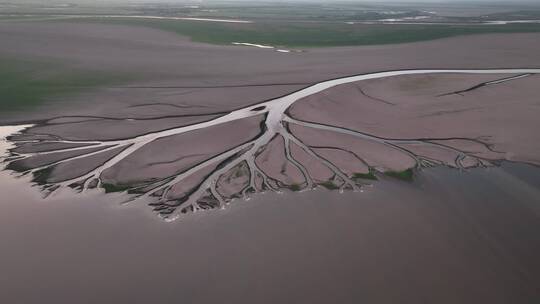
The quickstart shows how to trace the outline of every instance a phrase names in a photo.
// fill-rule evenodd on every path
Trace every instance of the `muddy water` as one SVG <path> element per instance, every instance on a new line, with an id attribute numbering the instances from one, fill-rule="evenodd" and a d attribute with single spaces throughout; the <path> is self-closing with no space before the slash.
<path id="1" fill-rule="evenodd" d="M 160 220 L 144 205 L 119 206 L 120 197 L 94 193 L 72 196 L 68 192 L 43 201 L 38 190 L 29 186 L 25 178 L 15 178 L 5 171 L 0 173 L 0 270 L 0 303 L 231 303 L 533 303 L 540 295 L 537 288 L 540 281 L 540 169 L 520 164 L 506 164 L 500 168 L 480 169 L 464 172 L 445 169 L 431 169 L 423 172 L 414 183 L 383 180 L 361 193 L 311 192 L 261 195 L 247 202 L 236 202 L 226 209 L 197 213 L 170 224 Z"/>
<path id="2" fill-rule="evenodd" d="M 75 195 L 66 191 L 44 200 L 37 188 L 31 187 L 27 177 L 17 178 L 5 171 L 0 171 L 0 303 L 275 303 L 533 303 L 539 298 L 540 266 L 540 169 L 522 164 L 505 164 L 500 168 L 477 169 L 463 172 L 441 168 L 424 170 L 413 184 L 385 179 L 359 193 L 343 193 L 320 191 L 258 195 L 248 202 L 239 201 L 224 210 L 195 213 L 172 223 L 161 221 L 143 202 L 121 207 L 122 195 L 105 195 L 95 192 Z"/>

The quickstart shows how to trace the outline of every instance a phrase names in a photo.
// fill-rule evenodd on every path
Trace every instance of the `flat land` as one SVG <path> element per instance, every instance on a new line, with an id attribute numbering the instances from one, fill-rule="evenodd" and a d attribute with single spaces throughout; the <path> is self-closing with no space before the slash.
<path id="1" fill-rule="evenodd" d="M 96 5 L 48 7 L 4 2 L 0 6 L 0 124 L 33 123 L 31 127 L 0 142 L 0 153 L 8 170 L 0 171 L 0 192 L 7 201 L 0 204 L 0 238 L 9 245 L 0 253 L 1 282 L 10 292 L 0 292 L 0 302 L 42 303 L 44 298 L 56 303 L 116 301 L 133 303 L 157 300 L 214 303 L 218 300 L 241 303 L 306 302 L 435 303 L 530 303 L 539 297 L 536 283 L 540 279 L 539 252 L 539 195 L 538 72 L 516 73 L 514 69 L 540 69 L 540 23 L 488 24 L 537 18 L 531 7 L 461 7 L 449 6 L 404 8 L 400 6 L 351 8 L 343 4 L 323 10 L 319 4 L 300 11 L 295 6 L 246 8 L 232 5 L 163 7 L 150 5 L 105 9 Z M 480 74 L 450 73 L 396 76 L 345 83 L 302 97 L 286 109 L 271 101 L 324 81 L 354 75 L 410 69 L 498 69 L 514 70 Z M 252 23 L 181 20 L 169 18 L 233 19 Z M 273 47 L 235 45 L 231 42 L 268 44 Z M 157 218 L 181 219 L 168 225 Z"/>
<path id="2" fill-rule="evenodd" d="M 93 22 L 98 23 L 141 26 L 163 30 L 189 37 L 192 41 L 199 42 L 226 45 L 236 42 L 243 42 L 297 49 L 317 47 L 329 47 L 359 45 L 378 45 L 424 41 L 443 38 L 475 34 L 498 33 L 528 33 L 540 32 L 540 24 L 534 23 L 520 23 L 504 25 L 430 24 L 375 24 L 357 23 L 349 24 L 345 23 L 289 22 L 274 22 L 262 21 L 255 23 L 235 24 L 212 22 L 164 20 L 118 17 L 95 17 L 91 16 L 83 18 L 69 18 L 69 22 Z"/>
<path id="3" fill-rule="evenodd" d="M 16 22 L 0 27 L 0 37 L 4 43 L 0 47 L 1 62 L 9 62 L 11 73 L 16 76 L 0 89 L 3 96 L 12 96 L 2 100 L 3 108 L 1 122 L 27 121 L 65 115 L 88 115 L 108 117 L 126 116 L 126 108 L 135 105 L 161 103 L 152 109 L 142 107 L 140 113 L 153 113 L 155 118 L 172 110 L 163 104 L 208 106 L 202 113 L 219 112 L 283 95 L 315 82 L 350 75 L 384 70 L 432 68 L 472 68 L 539 67 L 540 61 L 536 54 L 540 51 L 539 34 L 497 34 L 469 36 L 406 44 L 362 47 L 316 48 L 297 53 L 280 53 L 272 50 L 238 46 L 219 46 L 190 42 L 187 38 L 171 33 L 145 27 L 89 23 Z M 37 104 L 39 111 L 22 111 L 17 115 L 17 108 L 26 104 Z M 136 118 L 139 114 L 131 108 L 128 114 Z"/>
<path id="4" fill-rule="evenodd" d="M 512 79 L 513 75 L 459 75 L 450 73 L 442 75 L 419 75 L 391 77 L 341 85 L 308 97 L 294 104 L 289 111 L 291 116 L 300 120 L 338 127 L 348 130 L 355 130 L 382 138 L 402 139 L 437 138 L 452 138 L 456 140 L 446 142 L 451 146 L 475 150 L 475 155 L 491 159 L 503 158 L 509 160 L 525 162 L 540 165 L 540 158 L 537 153 L 540 149 L 534 142 L 540 142 L 535 131 L 540 108 L 536 87 L 540 82 L 540 75 L 534 75 Z M 404 143 L 401 147 L 427 156 L 431 159 L 449 158 L 445 165 L 455 166 L 456 152 L 444 151 L 434 147 L 423 147 L 417 143 Z M 315 137 L 321 146 L 325 145 L 323 137 L 315 131 Z M 399 157 L 393 156 L 381 157 L 387 161 L 397 161 Z M 459 139 L 478 139 L 467 144 Z M 357 151 L 360 156 L 366 147 L 359 146 Z M 352 147 L 355 140 L 351 137 L 351 142 L 343 145 Z M 402 165 L 400 170 L 407 169 L 407 165 Z M 494 83 L 478 87 L 481 83 Z M 483 146 L 478 142 L 485 142 L 489 146 Z M 509 81 L 497 83 L 503 78 Z M 436 153 L 448 153 L 445 156 Z M 329 134 L 328 138 L 335 138 Z"/>
<path id="5" fill-rule="evenodd" d="M 189 37 L 192 41 L 226 45 L 236 42 L 244 42 L 292 48 L 393 44 L 428 40 L 465 35 L 488 33 L 509 33 L 540 32 L 540 5 L 529 3 L 461 3 L 457 4 L 439 3 L 391 3 L 387 4 L 343 2 L 329 4 L 324 2 L 312 1 L 305 3 L 273 3 L 267 2 L 249 3 L 233 1 L 220 2 L 188 3 L 165 1 L 159 4 L 143 3 L 124 5 L 120 2 L 107 4 L 84 2 L 68 5 L 52 2 L 48 5 L 25 3 L 7 3 L 0 7 L 0 22 L 33 21 L 68 22 L 89 22 L 143 26 L 168 31 Z M 195 18 L 199 21 L 179 20 L 183 18 Z M 228 20 L 241 22 L 207 22 Z"/>
<path id="6" fill-rule="evenodd" d="M 351 130 L 372 137 L 362 139 L 302 125 L 274 124 L 267 120 L 231 121 L 229 129 L 226 124 L 201 129 L 199 141 L 181 128 L 214 120 L 238 109 L 282 96 L 324 80 L 377 71 L 430 68 L 532 68 L 540 66 L 540 34 L 495 34 L 457 37 L 417 43 L 361 47 L 316 48 L 300 52 L 282 53 L 269 49 L 196 43 L 174 33 L 141 26 L 72 22 L 16 22 L 0 29 L 0 35 L 6 43 L 0 47 L 0 53 L 13 77 L 3 89 L 10 97 L 4 107 L 14 104 L 21 105 L 3 112 L 2 122 L 40 122 L 17 139 L 22 142 L 15 151 L 31 157 L 10 163 L 10 169 L 32 173 L 38 183 L 49 185 L 91 188 L 98 186 L 110 191 L 130 190 L 176 202 L 153 206 L 162 215 L 173 213 L 186 197 L 193 197 L 195 206 L 214 207 L 225 202 L 209 202 L 220 196 L 217 188 L 222 188 L 225 200 L 269 189 L 299 190 L 317 185 L 331 189 L 355 189 L 362 179 L 376 179 L 375 173 L 411 180 L 417 167 L 439 165 L 462 168 L 492 165 L 503 159 L 538 164 L 535 128 L 538 108 L 534 92 L 539 78 L 535 75 L 434 75 L 392 77 L 338 86 L 298 101 L 288 112 L 291 118 L 305 122 Z M 245 160 L 250 166 L 251 180 L 221 179 L 208 188 L 212 193 L 190 191 L 222 175 L 245 176 Z M 188 168 L 201 176 L 189 188 L 177 191 L 170 176 L 183 180 Z M 87 141 L 90 148 L 63 147 L 71 141 Z M 215 165 L 235 157 L 244 153 L 238 161 L 218 170 Z M 190 145 L 194 149 L 169 150 L 170 146 Z M 161 138 L 166 130 L 180 130 L 169 138 Z M 103 151 L 95 151 L 91 141 L 99 141 Z M 511 77 L 516 80 L 475 87 Z M 144 150 L 128 144 L 145 141 Z M 240 147 L 251 142 L 256 144 L 247 152 Z M 201 173 L 214 165 L 210 178 Z M 245 185 L 234 191 L 227 188 L 232 184 Z M 339 161 L 350 157 L 349 165 Z M 40 139 L 37 144 L 23 141 Z M 43 155 L 31 155 L 41 151 L 48 151 Z M 331 145 L 323 139 L 334 139 Z M 328 168 L 327 159 L 335 166 Z"/>

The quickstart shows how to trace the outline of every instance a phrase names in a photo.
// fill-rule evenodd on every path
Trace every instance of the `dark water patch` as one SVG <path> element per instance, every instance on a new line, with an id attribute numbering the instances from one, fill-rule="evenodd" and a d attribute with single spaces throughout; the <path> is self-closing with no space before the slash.
<path id="1" fill-rule="evenodd" d="M 252 111 L 256 111 L 254 112 L 263 110 L 267 107 L 264 106 L 258 106 L 260 107 L 256 107 L 251 110 Z"/>
<path id="2" fill-rule="evenodd" d="M 540 189 L 540 167 L 535 167 L 531 165 L 519 163 L 502 162 L 501 167 L 504 171 L 518 179 L 536 188 Z"/>

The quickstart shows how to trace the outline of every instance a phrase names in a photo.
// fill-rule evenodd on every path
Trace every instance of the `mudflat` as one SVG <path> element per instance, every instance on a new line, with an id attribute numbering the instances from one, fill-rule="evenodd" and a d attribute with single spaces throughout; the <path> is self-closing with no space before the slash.
<path id="1" fill-rule="evenodd" d="M 46 103 L 37 111 L 4 114 L 0 119 L 4 122 L 25 121 L 71 115 L 91 115 L 105 117 L 125 117 L 126 108 L 151 102 L 193 106 L 211 106 L 206 111 L 221 112 L 283 95 L 316 82 L 345 76 L 386 70 L 436 68 L 499 68 L 540 67 L 540 60 L 537 55 L 540 51 L 540 34 L 495 34 L 458 37 L 424 42 L 394 45 L 354 47 L 311 48 L 299 53 L 280 53 L 269 50 L 236 46 L 222 46 L 194 43 L 179 35 L 145 27 L 88 23 L 76 23 L 19 22 L 0 27 L 0 56 L 22 59 L 27 66 L 34 61 L 52 62 L 70 69 L 80 70 L 90 73 L 112 73 L 125 76 L 129 79 L 121 84 L 102 85 L 92 90 L 82 90 L 85 94 L 71 94 L 68 98 L 54 97 L 55 103 Z M 172 110 L 177 114 L 190 112 L 177 111 L 173 108 L 157 104 L 153 107 L 133 108 L 129 109 L 130 116 L 136 117 L 144 113 L 153 113 L 156 117 L 167 114 Z"/>
<path id="2" fill-rule="evenodd" d="M 194 43 L 179 35 L 145 27 L 75 22 L 16 22 L 0 28 L 0 36 L 7 42 L 0 47 L 1 56 L 17 58 L 27 65 L 40 61 L 55 62 L 69 70 L 130 75 L 120 83 L 84 88 L 66 95 L 52 96 L 38 110 L 7 113 L 3 121 L 38 122 L 34 126 L 11 138 L 17 145 L 8 168 L 32 175 L 51 192 L 63 187 L 105 188 L 111 191 L 135 191 L 145 199 L 160 197 L 154 208 L 162 215 L 192 211 L 202 204 L 205 208 L 221 206 L 229 200 L 255 192 L 284 189 L 299 190 L 320 186 L 332 189 L 358 190 L 358 186 L 382 173 L 410 179 L 418 167 L 443 165 L 458 168 L 488 166 L 507 160 L 538 164 L 538 136 L 534 131 L 538 107 L 534 91 L 539 79 L 533 67 L 540 66 L 538 34 L 494 34 L 443 39 L 426 42 L 383 46 L 307 49 L 303 52 L 283 53 L 262 49 Z M 531 73 L 444 73 L 380 77 L 334 86 L 307 96 L 282 109 L 273 109 L 286 104 L 289 97 L 324 80 L 379 71 L 438 67 L 450 69 L 530 68 Z M 209 149 L 198 153 L 176 151 L 173 146 L 193 146 L 195 151 L 201 144 Z M 191 187 L 180 191 L 171 191 L 187 179 L 192 179 Z M 243 120 L 258 114 L 266 116 L 258 123 L 247 123 Z M 233 136 L 240 128 L 250 135 L 239 141 Z M 203 179 L 210 165 L 212 174 Z M 512 52 L 504 62 L 499 59 Z M 232 176 L 242 177 L 233 182 Z"/>
<path id="3" fill-rule="evenodd" d="M 239 46 L 223 46 L 195 43 L 182 36 L 146 27 L 76 22 L 14 22 L 0 28 L 0 64 L 17 73 L 11 84 L 17 96 L 29 89 L 25 100 L 40 99 L 30 107 L 1 112 L 0 124 L 28 125 L 0 127 L 0 156 L 7 169 L 0 172 L 0 193 L 8 193 L 0 207 L 0 236 L 10 245 L 0 253 L 0 261 L 18 260 L 6 266 L 0 284 L 16 292 L 0 293 L 7 301 L 39 302 L 43 297 L 55 302 L 102 302 L 104 298 L 138 303 L 159 299 L 204 303 L 223 299 L 241 303 L 309 302 L 436 303 L 528 303 L 539 297 L 535 283 L 540 279 L 538 224 L 540 140 L 537 130 L 540 106 L 536 89 L 540 83 L 540 34 L 490 34 L 385 46 L 314 48 L 289 53 Z M 23 293 L 31 285 L 39 292 Z"/>
<path id="4" fill-rule="evenodd" d="M 248 199 L 259 192 L 291 190 L 296 191 L 319 188 L 358 191 L 383 175 L 411 181 L 416 173 L 426 167 L 442 166 L 459 169 L 494 166 L 503 161 L 516 161 L 538 165 L 536 132 L 534 128 L 539 109 L 534 93 L 540 69 L 490 69 L 486 70 L 409 70 L 382 72 L 342 78 L 319 83 L 285 96 L 243 108 L 200 122 L 153 131 L 147 128 L 145 133 L 128 137 L 103 139 L 86 130 L 88 122 L 84 120 L 53 121 L 28 128 L 8 138 L 17 146 L 9 151 L 8 168 L 32 176 L 47 195 L 70 188 L 82 191 L 101 187 L 108 191 L 127 191 L 131 196 L 130 200 L 146 202 L 165 219 L 174 220 L 183 214 L 204 209 L 223 208 L 236 198 Z M 90 125 L 99 125 L 95 117 L 89 120 Z"/>
<path id="5" fill-rule="evenodd" d="M 443 75 L 423 75 L 399 76 L 373 80 L 369 80 L 338 86 L 302 99 L 293 105 L 289 111 L 292 117 L 304 121 L 339 127 L 358 131 L 381 138 L 396 139 L 428 139 L 457 148 L 473 151 L 475 155 L 488 159 L 501 159 L 540 164 L 540 146 L 536 145 L 540 140 L 535 130 L 540 109 L 540 103 L 536 90 L 540 80 L 539 75 L 459 75 L 450 73 Z M 433 159 L 449 158 L 445 165 L 455 167 L 456 152 L 404 141 L 400 146 Z M 390 160 L 397 161 L 397 157 L 381 157 Z"/>

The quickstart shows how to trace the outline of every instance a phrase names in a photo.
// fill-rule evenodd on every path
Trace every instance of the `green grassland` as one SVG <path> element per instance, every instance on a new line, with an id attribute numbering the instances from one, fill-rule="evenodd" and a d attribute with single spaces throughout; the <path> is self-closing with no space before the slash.
<path id="1" fill-rule="evenodd" d="M 414 42 L 464 35 L 492 33 L 509 33 L 540 32 L 540 24 L 474 25 L 453 25 L 443 24 L 439 25 L 395 24 L 350 24 L 331 22 L 318 22 L 314 23 L 300 22 L 259 22 L 248 24 L 226 24 L 222 23 L 178 20 L 165 20 L 126 18 L 107 18 L 93 17 L 91 18 L 70 19 L 70 22 L 92 22 L 112 24 L 132 25 L 150 27 L 172 32 L 189 37 L 194 41 L 206 43 L 226 45 L 236 42 L 245 42 L 297 48 L 367 45 L 375 45 Z"/>
<path id="2" fill-rule="evenodd" d="M 43 12 L 33 15 L 25 15 L 23 8 L 18 8 L 17 14 L 0 13 L 0 26 L 8 26 L 13 22 L 84 22 L 141 26 L 159 29 L 188 37 L 196 42 L 224 45 L 229 45 L 233 42 L 244 42 L 294 48 L 376 45 L 413 42 L 465 35 L 492 33 L 515 33 L 540 32 L 540 24 L 524 23 L 501 25 L 477 24 L 481 20 L 507 20 L 540 18 L 540 10 L 522 10 L 476 17 L 459 18 L 459 24 L 348 24 L 344 21 L 358 21 L 382 18 L 389 7 L 372 7 L 368 5 L 352 4 L 329 5 L 313 4 L 279 4 L 261 3 L 250 5 L 233 1 L 192 8 L 146 4 L 134 12 L 132 8 L 88 7 L 74 6 L 70 14 L 58 15 Z M 0 57 L 0 114 L 10 110 L 23 110 L 28 107 L 34 107 L 62 96 L 79 93 L 84 90 L 125 82 L 127 75 L 115 75 L 92 71 L 68 68 L 61 64 L 19 60 Z M 166 16 L 181 16 L 243 19 L 255 21 L 248 24 L 156 19 L 99 17 L 105 10 L 112 14 L 130 14 Z M 407 8 L 393 17 L 417 16 L 423 14 L 421 7 Z M 36 13 L 35 8 L 28 6 L 28 13 Z M 80 17 L 75 13 L 85 13 L 91 16 Z"/>
<path id="3" fill-rule="evenodd" d="M 400 171 L 388 171 L 384 173 L 386 175 L 403 181 L 412 182 L 414 178 L 414 173 L 413 169 L 406 169 L 408 170 Z"/>
<path id="4" fill-rule="evenodd" d="M 540 32 L 540 24 L 522 23 L 499 25 L 489 25 L 480 23 L 491 20 L 540 20 L 540 5 L 499 5 L 484 3 L 437 4 L 376 2 L 335 2 L 329 3 L 325 1 L 287 2 L 260 1 L 252 3 L 234 0 L 209 1 L 195 5 L 187 5 L 183 2 L 164 1 L 157 3 L 146 3 L 130 6 L 115 1 L 100 3 L 87 1 L 58 9 L 49 6 L 46 10 L 40 5 L 18 5 L 16 10 L 0 12 L 0 21 L 5 23 L 21 21 L 78 22 L 92 22 L 112 24 L 123 24 L 150 27 L 172 32 L 189 37 L 194 41 L 213 44 L 228 45 L 234 42 L 245 42 L 295 48 L 370 45 L 416 42 L 463 35 L 494 33 L 509 33 Z M 157 19 L 129 18 L 128 15 L 145 16 L 178 17 L 189 17 L 248 20 L 254 22 L 249 24 Z M 420 17 L 426 17 L 427 24 L 361 24 L 362 21 L 373 21 L 393 18 Z M 451 9 L 449 14 L 438 14 L 428 12 L 432 10 L 447 9 Z M 467 13 L 472 9 L 477 15 L 471 16 Z M 110 15 L 119 15 L 124 17 L 111 19 Z M 490 13 L 495 8 L 498 13 Z M 360 22 L 355 24 L 346 24 L 349 22 Z"/>
<path id="5" fill-rule="evenodd" d="M 58 97 L 63 97 L 82 92 L 82 91 L 116 83 L 127 80 L 126 76 L 113 75 L 101 72 L 73 69 L 68 68 L 60 64 L 45 62 L 32 61 L 9 58 L 0 58 L 0 113 L 7 113 L 11 111 L 18 111 L 37 106 L 53 100 Z"/>

